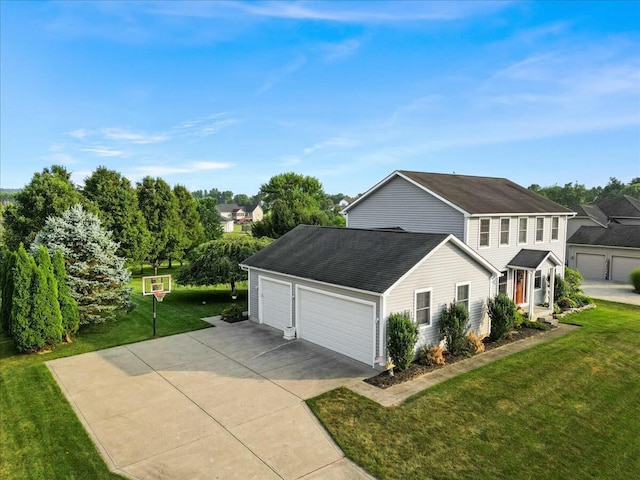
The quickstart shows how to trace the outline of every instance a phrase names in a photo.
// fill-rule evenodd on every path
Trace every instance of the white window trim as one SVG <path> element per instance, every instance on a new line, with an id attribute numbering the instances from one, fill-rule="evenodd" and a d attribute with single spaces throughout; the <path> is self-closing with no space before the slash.
<path id="1" fill-rule="evenodd" d="M 413 313 L 414 321 L 419 328 L 426 327 L 424 328 L 432 326 L 433 310 L 433 288 L 424 288 L 422 289 L 418 289 L 414 291 Z M 427 323 L 419 324 L 417 322 L 417 297 L 419 293 L 430 293 L 429 298 L 429 312 L 428 319 Z"/>
<path id="2" fill-rule="evenodd" d="M 499 247 L 506 247 L 510 246 L 511 223 L 511 218 L 509 217 L 501 217 L 500 220 L 499 241 Z M 507 241 L 506 243 L 502 243 L 502 232 L 503 234 L 502 225 L 502 221 L 507 219 L 508 223 L 507 237 Z"/>
<path id="3" fill-rule="evenodd" d="M 467 304 L 468 302 L 467 310 L 470 316 L 470 312 L 471 302 L 470 303 L 471 295 L 471 282 L 467 281 L 465 282 L 460 282 L 455 284 L 455 301 L 456 305 L 459 301 L 458 296 L 458 291 L 459 287 L 467 285 L 469 287 L 468 289 L 468 293 Z"/>
<path id="4" fill-rule="evenodd" d="M 479 219 L 478 226 L 478 247 L 479 249 L 483 249 L 490 248 L 491 244 L 491 218 L 489 217 L 482 217 Z M 486 219 L 489 223 L 488 239 L 486 240 L 488 241 L 487 245 L 483 245 L 481 244 L 482 232 L 482 221 Z"/>
<path id="5" fill-rule="evenodd" d="M 545 230 L 545 217 L 536 217 L 535 232 L 535 243 L 542 243 L 544 242 Z M 538 219 L 542 219 L 542 239 L 538 241 Z"/>
<path id="6" fill-rule="evenodd" d="M 500 279 L 502 276 L 502 272 L 503 274 L 504 272 L 505 282 L 505 290 L 507 291 L 503 292 L 508 295 L 509 277 L 509 270 L 503 270 L 505 271 L 501 271 L 501 273 L 498 277 L 498 281 L 497 283 L 498 289 L 498 293 L 500 293 Z"/>
<path id="7" fill-rule="evenodd" d="M 529 222 L 529 218 L 527 217 L 519 217 L 518 220 L 518 245 L 524 245 L 528 244 L 528 235 L 529 227 L 528 229 Z M 523 242 L 520 241 L 520 235 L 521 231 L 520 224 L 522 220 L 526 220 L 525 237 L 525 241 Z"/>
<path id="8" fill-rule="evenodd" d="M 551 219 L 551 227 L 550 240 L 553 242 L 558 242 L 560 237 L 560 217 L 558 216 L 552 216 Z M 557 238 L 553 239 L 553 230 L 554 232 L 553 224 L 555 219 L 557 219 L 558 223 L 557 234 Z"/>
<path id="9" fill-rule="evenodd" d="M 543 287 L 543 281 L 542 270 L 536 270 L 533 276 L 534 290 L 541 290 Z M 536 276 L 539 272 L 540 274 L 540 287 L 535 287 Z"/>

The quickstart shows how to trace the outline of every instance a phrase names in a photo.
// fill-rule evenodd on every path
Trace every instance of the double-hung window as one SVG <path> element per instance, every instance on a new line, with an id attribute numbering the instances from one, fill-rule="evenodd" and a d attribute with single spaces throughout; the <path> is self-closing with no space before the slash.
<path id="1" fill-rule="evenodd" d="M 524 217 L 520 218 L 519 219 L 518 242 L 520 244 L 526 244 L 527 242 L 528 230 L 528 218 Z"/>
<path id="2" fill-rule="evenodd" d="M 551 236 L 551 240 L 556 242 L 559 238 L 559 217 L 552 217 Z"/>
<path id="3" fill-rule="evenodd" d="M 479 245 L 481 247 L 488 247 L 490 244 L 490 218 L 480 218 Z"/>
<path id="4" fill-rule="evenodd" d="M 431 324 L 431 289 L 426 289 L 424 290 L 419 290 L 415 292 L 415 318 L 417 326 L 425 325 L 427 326 Z"/>
<path id="5" fill-rule="evenodd" d="M 544 217 L 536 217 L 536 242 L 540 242 L 544 241 Z"/>
<path id="6" fill-rule="evenodd" d="M 502 293 L 507 294 L 507 284 L 508 272 L 506 271 L 502 271 L 498 281 L 498 293 Z"/>
<path id="7" fill-rule="evenodd" d="M 510 218 L 502 218 L 500 221 L 500 244 L 501 246 L 505 245 L 509 245 L 510 227 Z"/>
<path id="8" fill-rule="evenodd" d="M 470 295 L 470 283 L 461 283 L 456 285 L 456 304 L 461 304 L 465 306 L 468 312 L 469 311 L 470 303 L 469 299 Z"/>
<path id="9" fill-rule="evenodd" d="M 535 273 L 534 278 L 534 288 L 537 289 L 541 289 L 542 287 L 542 272 L 541 270 L 537 270 Z"/>

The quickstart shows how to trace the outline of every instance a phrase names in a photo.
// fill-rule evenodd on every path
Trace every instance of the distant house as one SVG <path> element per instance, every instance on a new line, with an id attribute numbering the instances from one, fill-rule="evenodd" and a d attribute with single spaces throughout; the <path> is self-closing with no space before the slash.
<path id="1" fill-rule="evenodd" d="M 228 233 L 233 232 L 235 223 L 233 220 L 224 219 L 220 222 L 223 232 Z"/>
<path id="2" fill-rule="evenodd" d="M 640 200 L 626 195 L 576 207 L 577 215 L 568 222 L 567 261 L 569 267 L 578 270 L 584 278 L 596 280 L 610 280 L 614 282 L 629 283 L 629 276 L 632 271 L 640 268 Z"/>
<path id="3" fill-rule="evenodd" d="M 574 215 L 573 211 L 504 178 L 469 176 L 406 171 L 395 171 L 347 206 L 343 211 L 347 218 L 347 228 L 378 228 L 399 227 L 409 232 L 451 233 L 501 271 L 494 290 L 506 293 L 520 306 L 528 309 L 530 316 L 534 315 L 534 305 L 546 304 L 553 295 L 553 279 L 556 274 L 563 275 L 566 250 L 565 245 L 568 219 Z M 450 270 L 443 275 L 454 274 Z"/>
<path id="4" fill-rule="evenodd" d="M 261 221 L 263 218 L 263 211 L 261 205 L 240 206 L 236 204 L 219 204 L 216 208 L 223 219 L 232 220 L 237 223 Z"/>

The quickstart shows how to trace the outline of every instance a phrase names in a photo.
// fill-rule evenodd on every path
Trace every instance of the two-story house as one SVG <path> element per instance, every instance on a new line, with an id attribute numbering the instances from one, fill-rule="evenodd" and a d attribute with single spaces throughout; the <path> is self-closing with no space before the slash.
<path id="1" fill-rule="evenodd" d="M 504 178 L 499 178 L 403 171 L 395 171 L 370 189 L 343 210 L 349 228 L 400 228 L 407 231 L 430 233 L 450 233 L 454 235 L 498 269 L 502 274 L 495 279 L 494 290 L 506 293 L 520 306 L 528 310 L 530 318 L 534 317 L 534 305 L 547 304 L 553 297 L 554 278 L 556 274 L 564 275 L 565 247 L 568 220 L 575 212 Z"/>
<path id="2" fill-rule="evenodd" d="M 262 221 L 264 215 L 262 207 L 259 205 L 240 206 L 236 204 L 218 204 L 216 207 L 223 220 L 232 220 L 237 223 Z"/>

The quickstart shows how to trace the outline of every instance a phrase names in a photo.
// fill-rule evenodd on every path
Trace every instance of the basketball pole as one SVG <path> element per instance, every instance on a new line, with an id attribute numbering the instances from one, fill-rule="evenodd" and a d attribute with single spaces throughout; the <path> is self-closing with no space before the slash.
<path id="1" fill-rule="evenodd" d="M 153 335 L 155 338 L 156 334 L 156 311 L 157 299 L 155 295 L 153 295 Z"/>

